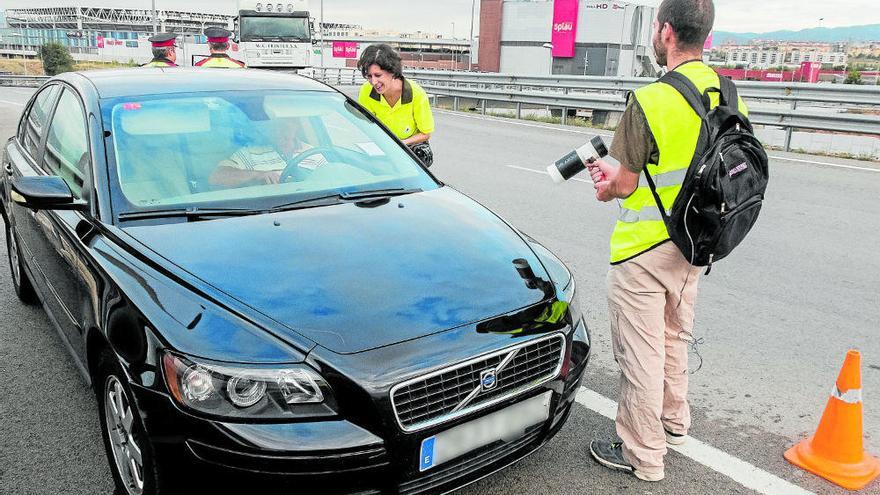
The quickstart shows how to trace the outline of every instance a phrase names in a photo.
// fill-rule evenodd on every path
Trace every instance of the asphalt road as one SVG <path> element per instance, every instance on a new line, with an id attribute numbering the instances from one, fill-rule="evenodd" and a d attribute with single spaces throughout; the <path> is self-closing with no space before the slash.
<path id="1" fill-rule="evenodd" d="M 702 338 L 702 368 L 690 377 L 694 422 L 692 436 L 754 466 L 817 494 L 847 493 L 786 463 L 782 452 L 815 429 L 847 349 L 856 347 L 863 352 L 864 425 L 867 449 L 880 455 L 880 377 L 880 308 L 880 259 L 874 254 L 880 245 L 880 216 L 875 214 L 880 188 L 880 167 L 874 164 L 774 152 L 772 164 L 770 188 L 761 218 L 747 241 L 702 280 L 697 312 L 696 336 Z M 589 130 L 437 112 L 434 173 L 444 181 L 486 205 L 557 253 L 576 274 L 579 299 L 593 334 L 594 353 L 584 384 L 611 400 L 617 396 L 617 369 L 611 357 L 604 280 L 607 269 L 608 241 L 618 206 L 596 203 L 589 183 L 573 181 L 557 187 L 537 171 L 589 138 Z M 113 488 L 99 435 L 97 412 L 92 393 L 79 377 L 73 363 L 41 309 L 20 305 L 12 290 L 7 267 L 0 272 L 0 494 L 110 494 Z M 752 493 L 737 482 L 676 451 L 667 455 L 666 480 L 652 485 L 598 466 L 584 453 L 590 438 L 612 438 L 614 422 L 586 407 L 577 404 L 569 422 L 551 444 L 520 463 L 459 492 L 463 495 L 520 493 L 729 494 Z M 22 106 L 32 89 L 0 88 L 0 137 L 12 135 Z M 860 492 L 880 494 L 880 481 Z"/>

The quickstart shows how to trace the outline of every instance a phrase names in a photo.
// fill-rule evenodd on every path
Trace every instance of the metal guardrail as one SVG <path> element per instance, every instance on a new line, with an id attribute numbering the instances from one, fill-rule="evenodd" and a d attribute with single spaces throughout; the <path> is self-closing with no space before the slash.
<path id="1" fill-rule="evenodd" d="M 503 102 L 515 104 L 515 117 L 521 117 L 523 105 L 536 105 L 562 109 L 562 122 L 565 123 L 569 109 L 586 109 L 610 112 L 622 112 L 625 108 L 627 93 L 655 80 L 648 78 L 632 78 L 565 76 L 523 76 L 507 74 L 420 70 L 406 70 L 405 74 L 418 82 L 431 96 L 453 98 L 453 108 L 457 110 L 462 99 L 478 100 L 482 114 L 486 112 L 486 102 Z M 843 105 L 880 111 L 880 87 L 873 86 L 737 81 L 739 94 L 750 103 L 750 119 L 756 124 L 786 128 L 785 149 L 789 151 L 793 130 L 798 129 L 875 135 L 880 136 L 880 116 L 836 111 Z M 354 68 L 312 68 L 309 75 L 334 85 L 361 84 L 364 80 Z M 826 107 L 823 114 L 821 106 Z"/>
<path id="2" fill-rule="evenodd" d="M 50 78 L 48 76 L 34 75 L 24 75 L 4 74 L 0 74 L 0 86 L 10 86 L 33 87 L 38 87 L 44 83 L 44 82 Z"/>

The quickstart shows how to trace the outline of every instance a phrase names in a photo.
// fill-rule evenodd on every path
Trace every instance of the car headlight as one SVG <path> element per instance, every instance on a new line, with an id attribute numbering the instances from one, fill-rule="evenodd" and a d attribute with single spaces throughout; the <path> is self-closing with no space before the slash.
<path id="1" fill-rule="evenodd" d="M 243 365 L 213 362 L 166 352 L 162 356 L 164 374 L 170 393 L 178 403 L 185 407 L 201 413 L 227 418 L 283 419 L 333 415 L 336 410 L 329 384 L 318 373 L 308 366 L 301 364 L 279 365 Z"/>

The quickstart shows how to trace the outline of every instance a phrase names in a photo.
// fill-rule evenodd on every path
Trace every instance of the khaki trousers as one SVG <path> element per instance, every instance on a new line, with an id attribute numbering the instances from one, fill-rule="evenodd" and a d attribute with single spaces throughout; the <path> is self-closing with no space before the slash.
<path id="1" fill-rule="evenodd" d="M 693 327 L 695 302 L 700 268 L 691 266 L 673 243 L 669 241 L 630 260 L 611 267 L 607 276 L 609 311 L 614 356 L 621 370 L 620 393 L 616 424 L 616 432 L 622 440 L 624 457 L 638 470 L 645 473 L 663 473 L 666 448 L 664 428 L 675 434 L 686 434 L 690 426 L 690 412 L 686 397 L 688 386 L 687 342 L 682 337 L 688 338 Z"/>

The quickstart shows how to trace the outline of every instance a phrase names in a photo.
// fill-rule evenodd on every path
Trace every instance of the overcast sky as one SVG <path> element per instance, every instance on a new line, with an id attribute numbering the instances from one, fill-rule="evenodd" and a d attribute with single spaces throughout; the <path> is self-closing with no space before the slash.
<path id="1" fill-rule="evenodd" d="M 763 32 L 787 29 L 796 30 L 818 26 L 822 17 L 821 26 L 826 27 L 872 24 L 880 24 L 880 8 L 878 0 L 838 0 L 832 1 L 778 0 L 716 0 L 716 30 L 740 32 Z M 421 30 L 451 35 L 454 23 L 455 36 L 461 38 L 469 37 L 471 0 L 324 0 L 324 17 L 327 22 L 340 22 L 360 24 L 365 27 L 406 32 Z M 0 0 L 0 8 L 39 6 L 75 5 L 150 8 L 150 0 Z M 232 13 L 236 8 L 236 0 L 155 0 L 158 8 Z M 309 0 L 311 8 L 317 18 L 320 0 Z M 659 4 L 659 0 L 646 0 L 652 4 Z M 476 0 L 478 13 L 480 0 Z"/>

